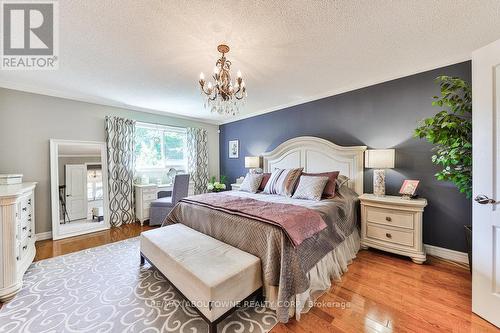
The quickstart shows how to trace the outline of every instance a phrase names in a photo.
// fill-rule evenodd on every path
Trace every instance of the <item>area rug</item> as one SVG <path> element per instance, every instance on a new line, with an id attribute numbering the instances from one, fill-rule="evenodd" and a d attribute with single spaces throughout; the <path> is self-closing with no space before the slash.
<path id="1" fill-rule="evenodd" d="M 139 266 L 139 238 L 134 238 L 33 263 L 25 275 L 23 288 L 14 299 L 3 305 L 0 311 L 0 332 L 32 332 L 36 333 L 51 332 L 181 332 L 197 333 L 208 332 L 208 326 L 203 320 L 176 292 L 157 271 L 147 263 L 143 266 Z M 258 333 L 270 331 L 277 321 L 273 310 L 261 307 L 240 308 L 218 325 L 218 332 Z"/>

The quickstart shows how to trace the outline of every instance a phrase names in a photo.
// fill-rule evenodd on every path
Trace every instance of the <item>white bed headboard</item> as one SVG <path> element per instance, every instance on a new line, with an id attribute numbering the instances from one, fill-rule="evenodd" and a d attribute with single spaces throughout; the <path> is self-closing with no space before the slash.
<path id="1" fill-rule="evenodd" d="M 294 168 L 303 167 L 305 172 L 317 172 L 338 171 L 342 174 L 350 178 L 349 186 L 359 194 L 363 194 L 363 156 L 366 146 L 352 146 L 348 147 L 340 146 L 321 138 L 306 136 L 294 138 L 286 141 L 281 144 L 275 149 L 269 152 L 263 153 L 264 172 L 271 172 L 276 168 Z"/>

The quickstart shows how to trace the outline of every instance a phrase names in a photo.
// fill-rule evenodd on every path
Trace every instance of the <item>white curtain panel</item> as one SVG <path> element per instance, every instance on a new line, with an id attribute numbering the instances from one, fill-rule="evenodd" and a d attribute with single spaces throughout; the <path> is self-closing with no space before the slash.
<path id="1" fill-rule="evenodd" d="M 134 201 L 134 189 L 133 185 L 134 173 L 135 126 L 135 121 L 128 119 L 116 117 L 106 117 L 105 124 L 108 164 L 108 184 L 110 216 L 110 222 L 111 226 L 118 226 L 129 223 L 135 222 Z"/>
<path id="2" fill-rule="evenodd" d="M 188 128 L 187 131 L 188 166 L 188 170 L 190 175 L 190 179 L 194 184 L 194 194 L 199 194 L 207 192 L 207 185 L 209 181 L 208 160 L 208 147 L 207 130 L 202 128 Z"/>

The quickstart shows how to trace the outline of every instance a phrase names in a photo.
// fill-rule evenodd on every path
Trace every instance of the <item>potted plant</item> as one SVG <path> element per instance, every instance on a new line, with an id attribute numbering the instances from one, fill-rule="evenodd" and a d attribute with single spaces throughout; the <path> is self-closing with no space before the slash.
<path id="1" fill-rule="evenodd" d="M 440 76 L 435 79 L 440 87 L 440 96 L 435 96 L 432 105 L 442 109 L 433 117 L 424 119 L 415 130 L 414 135 L 419 138 L 424 138 L 436 147 L 432 148 L 435 153 L 432 157 L 432 162 L 443 169 L 434 175 L 439 180 L 450 181 L 468 198 L 472 198 L 472 122 L 471 118 L 472 110 L 472 93 L 470 84 L 459 78 L 447 76 Z M 465 228 L 469 259 L 469 266 L 472 270 L 472 247 L 471 240 L 472 226 L 466 224 Z"/>
<path id="2" fill-rule="evenodd" d="M 209 192 L 219 192 L 225 190 L 226 188 L 225 181 L 226 183 L 226 176 L 222 175 L 220 177 L 220 181 L 216 181 L 216 177 L 214 176 L 212 176 L 208 184 L 207 183 L 207 188 Z"/>

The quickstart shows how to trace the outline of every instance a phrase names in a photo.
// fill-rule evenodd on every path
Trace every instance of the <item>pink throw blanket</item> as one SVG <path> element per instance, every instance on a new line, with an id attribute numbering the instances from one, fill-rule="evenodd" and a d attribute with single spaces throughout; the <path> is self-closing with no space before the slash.
<path id="1" fill-rule="evenodd" d="M 299 245 L 308 238 L 313 236 L 328 226 L 326 224 L 319 213 L 311 209 L 305 207 L 289 204 L 276 203 L 256 200 L 249 198 L 245 198 L 219 193 L 208 193 L 193 196 L 183 199 L 180 201 L 199 205 L 237 215 L 250 218 L 278 226 L 283 230 L 295 247 Z"/>

